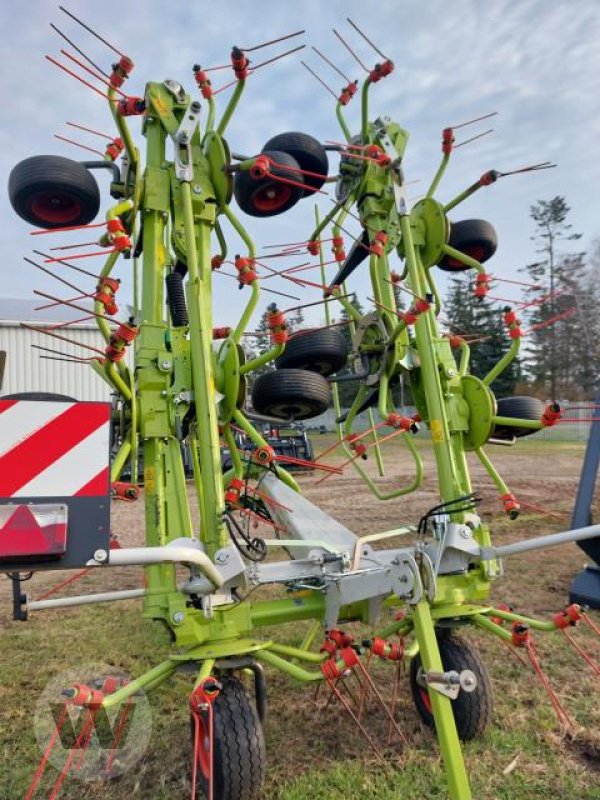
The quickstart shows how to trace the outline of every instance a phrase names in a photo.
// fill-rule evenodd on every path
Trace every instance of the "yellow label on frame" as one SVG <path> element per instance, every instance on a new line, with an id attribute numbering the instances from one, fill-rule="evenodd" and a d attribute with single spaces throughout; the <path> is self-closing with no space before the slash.
<path id="1" fill-rule="evenodd" d="M 156 490 L 156 480 L 155 469 L 152 467 L 146 467 L 144 470 L 144 478 L 145 488 L 148 493 L 154 493 Z"/>
<path id="2" fill-rule="evenodd" d="M 430 421 L 430 425 L 432 440 L 434 443 L 438 444 L 444 441 L 444 435 L 442 421 L 436 419 Z"/>

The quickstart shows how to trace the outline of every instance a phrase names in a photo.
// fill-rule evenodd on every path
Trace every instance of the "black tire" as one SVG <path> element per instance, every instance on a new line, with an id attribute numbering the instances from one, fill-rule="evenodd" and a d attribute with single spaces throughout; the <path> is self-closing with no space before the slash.
<path id="1" fill-rule="evenodd" d="M 18 400 L 41 401 L 52 401 L 77 402 L 75 398 L 56 393 L 42 392 L 20 392 L 22 393 L 17 393 L 2 395 L 0 399 L 5 400 Z"/>
<path id="2" fill-rule="evenodd" d="M 8 191 L 11 204 L 16 213 L 27 222 L 38 227 L 49 229 L 88 224 L 96 217 L 100 206 L 100 194 L 97 182 L 88 169 L 80 163 L 60 156 L 43 155 L 31 157 L 20 162 L 13 168 L 9 176 Z"/>
<path id="3" fill-rule="evenodd" d="M 235 174 L 234 187 L 234 196 L 241 210 L 250 216 L 259 217 L 268 217 L 280 214 L 288 210 L 296 204 L 304 194 L 304 182 L 302 174 L 294 170 L 300 169 L 298 162 L 290 155 L 284 152 L 271 150 L 262 152 L 280 166 L 271 168 L 272 174 L 293 181 L 300 186 L 287 183 L 277 180 L 270 175 L 257 179 L 253 178 L 250 171 L 240 171 Z"/>
<path id="4" fill-rule="evenodd" d="M 491 720 L 493 704 L 493 694 L 487 670 L 477 649 L 467 641 L 453 634 L 438 637 L 438 642 L 442 663 L 445 671 L 455 670 L 459 673 L 463 670 L 471 670 L 477 678 L 477 685 L 473 692 L 460 691 L 457 698 L 451 702 L 459 738 L 464 741 L 471 740 L 482 734 Z M 418 678 L 421 668 L 421 659 L 418 655 L 412 659 L 410 669 L 410 684 L 414 702 L 418 713 L 428 727 L 434 728 L 434 720 L 428 690 L 420 685 Z"/>
<path id="5" fill-rule="evenodd" d="M 303 175 L 304 182 L 309 188 L 304 189 L 303 196 L 310 195 L 322 187 L 328 174 L 329 166 L 327 153 L 321 143 L 311 135 L 295 132 L 289 132 L 273 136 L 265 145 L 262 152 L 271 150 L 287 152 L 298 162 L 301 169 L 314 173 L 316 175 Z"/>
<path id="6" fill-rule="evenodd" d="M 471 219 L 457 222 L 451 224 L 450 234 L 448 244 L 452 247 L 483 263 L 493 256 L 497 248 L 497 236 L 495 230 L 491 224 L 485 220 Z M 441 270 L 452 272 L 464 271 L 471 268 L 459 261 L 445 254 L 438 264 Z"/>
<path id="7" fill-rule="evenodd" d="M 524 396 L 509 397 L 497 399 L 497 416 L 538 421 L 540 420 L 545 408 L 544 403 L 537 398 Z M 505 441 L 510 440 L 514 437 L 524 437 L 537 432 L 530 429 L 507 425 L 496 425 L 491 435 L 491 439 L 497 439 Z"/>
<path id="8" fill-rule="evenodd" d="M 266 757 L 263 730 L 256 710 L 249 698 L 242 683 L 236 677 L 227 677 L 222 680 L 222 690 L 214 702 L 213 709 L 214 738 L 213 753 L 214 800 L 257 800 L 261 797 L 266 768 Z M 208 761 L 206 754 L 199 761 L 197 772 L 197 789 L 207 795 L 208 785 L 208 774 L 202 764 Z M 194 743 L 194 728 L 192 724 L 192 748 Z"/>
<path id="9" fill-rule="evenodd" d="M 276 369 L 287 368 L 294 368 L 312 371 L 324 376 L 328 376 L 336 372 L 346 364 L 347 358 L 347 344 L 342 334 L 336 329 L 325 329 L 299 332 L 291 336 L 287 343 L 283 354 L 275 360 Z"/>
<path id="10" fill-rule="evenodd" d="M 256 379 L 252 392 L 252 401 L 254 409 L 262 415 L 284 419 L 304 420 L 322 414 L 328 407 L 331 400 L 331 390 L 328 381 L 317 373 L 299 369 L 279 369 L 262 374 Z"/>

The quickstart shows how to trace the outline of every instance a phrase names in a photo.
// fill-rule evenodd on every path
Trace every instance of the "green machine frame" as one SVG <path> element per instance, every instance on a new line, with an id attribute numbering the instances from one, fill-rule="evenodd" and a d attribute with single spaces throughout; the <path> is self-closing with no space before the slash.
<path id="1" fill-rule="evenodd" d="M 173 81 L 147 83 L 143 98 L 122 102 L 112 77 L 107 99 L 125 150 L 121 176 L 110 185 L 117 204 L 107 213 L 107 222 L 118 220 L 132 248 L 114 249 L 101 272 L 101 280 L 109 279 L 123 250 L 134 253 L 134 315 L 125 326 L 111 328 L 100 300 L 94 306 L 108 356 L 91 364 L 121 400 L 123 425 L 120 446 L 112 464 L 111 479 L 116 482 L 128 461 L 135 477 L 139 447 L 143 450 L 146 547 L 113 551 L 97 565 L 103 568 L 129 563 L 145 565 L 144 617 L 163 622 L 172 631 L 175 649 L 169 659 L 103 699 L 104 707 L 117 706 L 138 691 L 155 689 L 185 662 L 198 663 L 197 687 L 211 675 L 218 660 L 247 655 L 302 682 L 322 682 L 325 653 L 311 649 L 327 618 L 326 597 L 319 589 L 290 591 L 280 598 L 252 601 L 218 594 L 229 578 L 226 568 L 232 547 L 225 516 L 231 504 L 226 495 L 232 481 L 265 474 L 261 456 L 269 446 L 243 410 L 246 376 L 283 353 L 286 342 L 275 336 L 267 353 L 246 362 L 240 342 L 260 299 L 255 244 L 230 207 L 235 173 L 263 168 L 257 157 L 233 160 L 224 134 L 245 88 L 244 53 L 235 47 L 231 56 L 237 84 L 219 122 L 206 74 L 194 69 L 208 111 L 201 124 L 201 105 Z M 415 635 L 408 656 L 419 653 L 426 674 L 444 674 L 435 625 L 465 621 L 510 641 L 498 620 L 519 621 L 539 630 L 554 630 L 556 626 L 490 607 L 487 603 L 491 580 L 500 574 L 500 556 L 511 554 L 510 547 L 493 548 L 488 528 L 460 502 L 473 494 L 465 453 L 475 452 L 501 494 L 507 513 L 517 514 L 514 499 L 483 449 L 498 424 L 539 430 L 546 422 L 499 417 L 490 384 L 519 352 L 519 321 L 507 311 L 507 331 L 512 341 L 507 355 L 481 380 L 469 374 L 469 346 L 464 340 L 439 333 L 440 303 L 433 270 L 447 256 L 476 272 L 476 291 L 484 295 L 489 281 L 481 262 L 448 244 L 451 226 L 447 214 L 500 173 L 489 173 L 444 206 L 434 196 L 451 156 L 453 129 L 444 130 L 442 161 L 424 198 L 409 208 L 402 165 L 409 134 L 387 116 L 371 122 L 368 105 L 370 87 L 394 70 L 387 59 L 370 73 L 361 90 L 361 133 L 354 138 L 344 116 L 342 96 L 335 109 L 346 141 L 337 202 L 316 225 L 308 240 L 324 265 L 322 238 L 329 226 L 336 242 L 353 207 L 364 231 L 375 311 L 363 317 L 349 301 L 343 266 L 324 294 L 346 308 L 356 352 L 369 366 L 352 407 L 338 427 L 340 444 L 377 500 L 391 500 L 418 489 L 423 477 L 423 464 L 409 428 L 398 434 L 414 459 L 415 475 L 410 483 L 385 494 L 355 457 L 353 426 L 368 397 L 373 430 L 369 435 L 382 473 L 377 427 L 396 417 L 390 386 L 401 372 L 408 376 L 421 421 L 430 429 L 442 505 L 449 524 L 472 526 L 471 561 L 459 574 L 445 574 L 435 567 L 422 541 L 411 548 L 414 591 L 403 598 L 391 593 L 383 605 L 405 607 L 406 615 L 376 633 L 381 637 Z M 213 245 L 221 262 L 227 257 L 225 227 L 235 230 L 247 249 L 235 262 L 246 303 L 236 327 L 215 341 L 212 316 Z M 468 800 L 471 795 L 449 695 L 431 685 L 429 694 L 452 800 Z M 187 321 L 179 326 L 165 312 L 165 278 L 179 263 L 185 265 Z M 301 647 L 289 647 L 263 637 L 262 630 L 301 620 L 313 620 Z M 390 258 L 395 252 L 405 262 L 401 280 L 417 300 L 406 313 L 396 307 Z M 180 444 L 185 437 L 190 442 L 200 526 L 193 525 Z M 368 596 L 339 608 L 340 620 L 372 622 Z M 195 608 L 177 581 L 176 563 L 186 563 L 202 603 Z M 139 114 L 146 143 L 143 161 L 126 122 L 129 115 Z M 592 528 L 544 538 L 546 546 L 599 534 Z M 234 433 L 239 427 L 253 443 L 256 458 L 248 458 L 237 450 Z M 279 464 L 270 464 L 270 469 L 289 490 L 300 491 L 295 479 Z M 220 456 L 221 438 L 231 451 L 233 467 L 223 476 Z M 128 368 L 121 354 L 134 339 L 135 367 Z M 127 78 L 133 65 L 123 57 L 112 74 Z M 440 559 L 447 543 L 437 541 Z M 385 532 L 389 538 L 408 529 Z M 540 545 L 521 542 L 522 550 Z M 31 602 L 32 610 L 50 605 Z M 334 400 L 341 414 L 335 383 Z M 352 151 L 365 157 L 352 160 Z"/>

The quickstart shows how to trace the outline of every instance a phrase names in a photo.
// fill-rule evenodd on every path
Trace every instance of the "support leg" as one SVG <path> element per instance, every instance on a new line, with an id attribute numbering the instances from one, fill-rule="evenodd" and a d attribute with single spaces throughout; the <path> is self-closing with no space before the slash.
<path id="1" fill-rule="evenodd" d="M 450 800 L 471 800 L 471 793 L 450 699 L 436 691 L 430 689 L 430 695 L 436 730 L 444 763 L 448 784 Z M 414 627 L 420 651 L 423 668 L 427 671 L 444 672 L 429 606 L 423 599 L 413 610 Z"/>

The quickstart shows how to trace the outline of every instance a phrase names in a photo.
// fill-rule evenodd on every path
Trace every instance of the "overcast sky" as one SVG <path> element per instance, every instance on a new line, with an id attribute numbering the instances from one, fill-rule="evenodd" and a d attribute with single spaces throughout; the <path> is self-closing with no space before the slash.
<path id="1" fill-rule="evenodd" d="M 145 81 L 171 78 L 180 81 L 196 96 L 190 67 L 197 61 L 204 66 L 226 63 L 231 45 L 248 46 L 306 27 L 298 41 L 317 46 L 354 79 L 364 74 L 332 34 L 334 25 L 354 45 L 362 60 L 373 65 L 378 58 L 345 22 L 351 16 L 395 63 L 395 73 L 371 89 L 371 115 L 388 114 L 411 132 L 404 164 L 406 180 L 422 180 L 410 189 L 413 196 L 424 192 L 439 161 L 441 128 L 493 111 L 501 112 L 493 120 L 494 134 L 456 151 L 437 197 L 446 201 L 491 167 L 503 171 L 548 159 L 558 163 L 558 169 L 504 179 L 477 194 L 451 214 L 452 218 L 480 217 L 490 220 L 498 230 L 499 248 L 488 271 L 515 278 L 517 268 L 536 259 L 529 209 L 534 201 L 564 194 L 571 209 L 570 222 L 583 236 L 584 248 L 600 235 L 599 199 L 600 173 L 599 143 L 600 7 L 598 0 L 512 0 L 381 0 L 377 3 L 304 0 L 297 2 L 220 2 L 73 0 L 66 6 L 134 58 L 136 65 L 127 92 L 142 95 Z M 95 147 L 102 141 L 66 127 L 67 119 L 112 133 L 110 113 L 103 100 L 44 60 L 44 54 L 57 55 L 63 43 L 48 25 L 53 21 L 98 63 L 108 69 L 112 53 L 59 11 L 55 3 L 31 0 L 26 3 L 2 3 L 3 51 L 0 164 L 3 186 L 13 165 L 26 156 L 45 153 L 85 159 L 86 153 L 52 138 L 52 133 L 63 133 Z M 338 92 L 342 81 L 307 48 L 305 52 L 258 71 L 251 79 L 226 136 L 233 150 L 254 155 L 273 134 L 301 130 L 323 140 L 340 138 L 331 97 L 300 65 L 301 56 Z M 3 191 L 0 239 L 3 268 L 0 297 L 30 297 L 33 287 L 63 292 L 59 286 L 21 261 L 33 246 L 28 225 L 16 218 Z M 239 213 L 261 249 L 266 244 L 307 239 L 313 222 L 313 202 L 307 199 L 286 214 L 261 222 Z M 244 297 L 230 280 L 216 279 L 215 324 L 235 322 Z M 54 245 L 88 240 L 90 235 L 61 234 L 51 238 Z M 256 54 L 257 62 L 288 48 L 285 42 Z M 353 131 L 359 126 L 359 100 L 347 112 Z M 213 73 L 215 88 L 231 78 L 228 71 Z M 122 262 L 116 273 L 128 284 L 129 262 Z M 106 176 L 100 175 L 105 211 L 109 204 Z M 489 128 L 487 121 L 465 131 L 463 138 Z M 364 271 L 356 285 L 368 294 Z M 291 291 L 280 279 L 266 285 Z M 90 259 L 85 266 L 97 271 L 99 259 Z M 325 212 L 331 207 L 329 198 L 319 200 Z M 507 287 L 501 293 L 516 298 L 518 293 Z M 300 292 L 303 299 L 315 299 L 313 292 Z M 227 91 L 217 98 L 223 109 Z M 132 127 L 138 135 L 139 122 L 133 118 Z"/>

